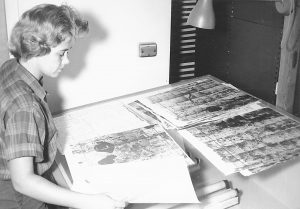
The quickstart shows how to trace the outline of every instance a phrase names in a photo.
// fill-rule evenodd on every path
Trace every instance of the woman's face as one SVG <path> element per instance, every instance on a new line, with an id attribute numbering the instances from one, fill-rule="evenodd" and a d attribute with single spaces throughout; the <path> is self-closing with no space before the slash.
<path id="1" fill-rule="evenodd" d="M 69 64 L 68 53 L 68 52 L 71 48 L 75 40 L 71 39 L 66 39 L 66 40 L 55 47 L 51 48 L 51 52 L 48 54 L 40 57 L 36 57 L 37 60 L 39 73 L 41 76 L 44 75 L 51 77 L 57 77 L 63 69 L 65 65 Z"/>

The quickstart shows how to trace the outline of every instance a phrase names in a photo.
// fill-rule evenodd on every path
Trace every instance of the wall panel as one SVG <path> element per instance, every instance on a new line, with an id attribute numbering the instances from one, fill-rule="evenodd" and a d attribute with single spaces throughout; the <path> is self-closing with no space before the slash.
<path id="1" fill-rule="evenodd" d="M 239 1 L 222 1 L 215 2 L 216 24 L 215 30 L 208 30 L 198 29 L 196 51 L 197 55 L 196 64 L 196 76 L 207 74 L 211 74 L 227 82 L 229 82 L 241 89 L 269 102 L 275 104 L 276 98 L 275 92 L 278 76 L 280 57 L 280 44 L 282 35 L 283 21 L 283 16 L 278 13 L 273 2 Z"/>

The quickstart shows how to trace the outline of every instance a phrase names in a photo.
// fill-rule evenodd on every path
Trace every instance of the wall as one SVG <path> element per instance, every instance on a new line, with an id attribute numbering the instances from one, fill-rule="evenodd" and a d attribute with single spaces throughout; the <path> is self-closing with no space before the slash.
<path id="1" fill-rule="evenodd" d="M 5 11 L 4 0 L 0 0 L 0 47 L 0 64 L 1 66 L 3 62 L 8 59 L 9 55 L 8 56 L 7 38 L 6 24 Z"/>
<path id="2" fill-rule="evenodd" d="M 8 31 L 11 31 L 12 26 L 17 20 L 19 15 L 24 11 L 39 3 L 49 2 L 54 3 L 66 2 L 78 9 L 89 22 L 90 26 L 90 32 L 87 38 L 78 40 L 69 55 L 71 63 L 65 70 L 58 79 L 45 79 L 45 86 L 49 94 L 48 100 L 52 112 L 59 112 L 63 110 L 103 100 L 146 89 L 168 84 L 169 80 L 170 27 L 171 21 L 171 0 L 117 0 L 113 1 L 99 0 L 57 0 L 53 1 L 39 0 L 6 0 L 6 6 Z M 140 42 L 156 42 L 158 47 L 157 56 L 144 58 L 139 57 L 138 47 Z"/>

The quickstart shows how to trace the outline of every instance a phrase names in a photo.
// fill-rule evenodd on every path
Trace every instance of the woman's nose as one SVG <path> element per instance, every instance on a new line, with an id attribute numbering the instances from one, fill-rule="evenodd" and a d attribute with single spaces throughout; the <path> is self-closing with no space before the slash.
<path id="1" fill-rule="evenodd" d="M 65 65 L 69 64 L 70 62 L 68 57 L 68 53 L 65 53 L 63 57 L 63 59 L 62 64 Z"/>

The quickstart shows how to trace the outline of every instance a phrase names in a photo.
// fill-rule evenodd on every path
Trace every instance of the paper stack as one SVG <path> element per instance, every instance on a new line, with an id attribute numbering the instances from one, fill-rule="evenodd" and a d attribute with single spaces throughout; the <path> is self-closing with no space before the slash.
<path id="1" fill-rule="evenodd" d="M 229 182 L 227 180 L 223 180 L 212 184 L 200 187 L 196 189 L 196 193 L 198 197 L 201 202 L 200 204 L 200 208 L 207 209 L 224 209 L 238 204 L 239 202 L 239 193 L 237 189 L 230 188 Z"/>

